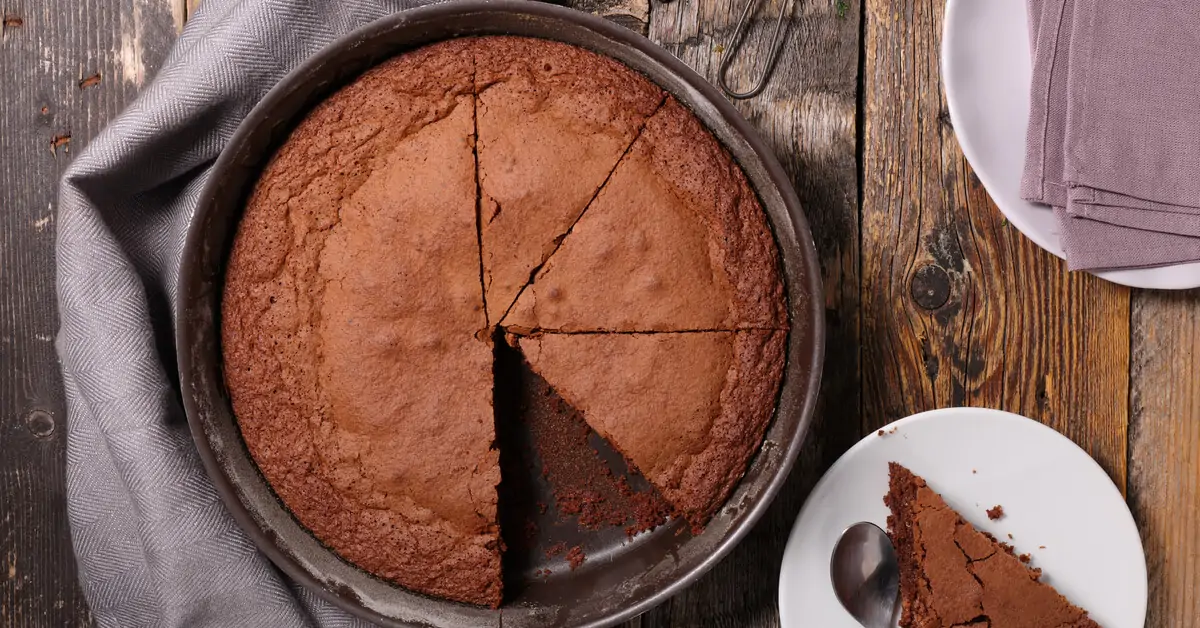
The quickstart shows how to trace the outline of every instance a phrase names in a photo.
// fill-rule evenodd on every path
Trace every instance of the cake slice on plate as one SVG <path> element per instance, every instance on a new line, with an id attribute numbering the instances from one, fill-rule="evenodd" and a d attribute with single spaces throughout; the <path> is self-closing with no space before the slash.
<path id="1" fill-rule="evenodd" d="M 782 372 L 786 331 L 754 331 L 645 334 L 545 334 L 515 339 L 530 365 L 570 404 L 581 411 L 587 423 L 630 461 L 678 513 L 699 530 L 726 499 L 745 471 L 748 461 L 758 449 L 773 412 Z"/>
<path id="2" fill-rule="evenodd" d="M 1040 570 L 1027 568 L 1014 554 L 1011 547 L 978 530 L 965 520 L 919 477 L 898 463 L 889 463 L 890 489 L 884 500 L 891 511 L 888 521 L 888 533 L 895 547 L 900 568 L 901 628 L 1099 628 L 1086 611 L 1072 604 L 1052 587 L 1040 581 Z"/>

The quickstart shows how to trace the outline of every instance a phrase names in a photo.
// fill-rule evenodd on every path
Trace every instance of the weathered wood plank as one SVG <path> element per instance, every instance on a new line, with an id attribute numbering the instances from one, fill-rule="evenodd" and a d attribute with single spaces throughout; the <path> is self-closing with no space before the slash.
<path id="1" fill-rule="evenodd" d="M 1142 535 L 1150 581 L 1147 627 L 1200 628 L 1200 376 L 1200 293 L 1174 294 L 1140 292 L 1133 297 L 1129 501 Z"/>
<path id="2" fill-rule="evenodd" d="M 1033 417 L 1069 436 L 1098 460 L 1122 490 L 1125 485 L 1129 331 L 1129 291 L 1082 273 L 1067 274 L 1064 264 L 1009 227 L 969 168 L 956 143 L 940 86 L 939 51 L 943 2 L 868 0 L 865 29 L 862 252 L 864 422 L 871 428 L 920 410 L 966 405 L 1000 408 Z"/>
<path id="3" fill-rule="evenodd" d="M 829 333 L 822 407 L 818 408 L 816 425 L 793 474 L 765 518 L 739 547 L 705 578 L 642 620 L 641 626 L 774 626 L 778 624 L 777 594 L 779 562 L 791 526 L 806 495 L 829 464 L 860 437 L 858 361 L 858 197 L 856 130 L 860 8 L 858 2 L 821 1 L 792 3 L 783 55 L 766 90 L 758 97 L 737 103 L 790 173 L 812 226 L 823 266 Z M 651 4 L 649 36 L 715 83 L 728 40 L 745 4 L 743 0 L 681 1 Z M 767 48 L 784 0 L 767 0 L 758 6 L 757 21 L 729 72 L 737 89 L 759 74 L 767 60 Z"/>
<path id="4" fill-rule="evenodd" d="M 162 59 L 175 34 L 169 0 L 89 0 L 78 2 L 35 0 L 0 0 L 0 12 L 11 18 L 0 36 L 0 198 L 0 448 L 0 626 L 68 626 L 89 624 L 86 605 L 76 583 L 76 571 L 66 523 L 64 492 L 65 442 L 65 411 L 53 340 L 57 327 L 54 285 L 55 198 L 58 179 L 69 160 L 114 115 L 129 103 Z"/>
<path id="5" fill-rule="evenodd" d="M 589 12 L 604 17 L 643 35 L 646 35 L 649 18 L 650 0 L 560 0 L 562 4 L 583 11 Z"/>

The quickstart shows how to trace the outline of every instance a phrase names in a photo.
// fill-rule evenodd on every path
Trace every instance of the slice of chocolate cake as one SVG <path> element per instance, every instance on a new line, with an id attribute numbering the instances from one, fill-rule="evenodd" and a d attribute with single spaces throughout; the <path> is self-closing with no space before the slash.
<path id="1" fill-rule="evenodd" d="M 513 332 L 641 332 L 760 329 L 787 329 L 788 323 L 776 247 L 762 208 L 744 175 L 724 149 L 686 107 L 671 98 L 650 119 L 603 189 L 520 296 L 501 325 Z"/>
<path id="2" fill-rule="evenodd" d="M 900 569 L 900 591 L 902 606 L 901 628 L 966 627 L 1014 628 L 1099 628 L 1085 610 L 1073 605 L 1052 587 L 1040 581 L 1040 570 L 1027 568 L 1014 554 L 1011 547 L 979 531 L 966 521 L 918 476 L 894 461 L 890 466 L 890 489 L 884 500 L 891 511 L 888 521 L 888 533 L 895 547 Z"/>
<path id="3" fill-rule="evenodd" d="M 776 245 L 757 197 L 737 164 L 694 115 L 649 80 L 613 59 L 556 42 L 514 37 L 464 37 L 405 52 L 372 68 L 312 109 L 275 151 L 249 196 L 228 260 L 220 311 L 225 382 L 247 450 L 281 502 L 327 548 L 370 574 L 422 594 L 494 608 L 503 603 L 504 539 L 538 532 L 527 517 L 501 517 L 497 487 L 505 473 L 505 511 L 546 513 L 523 473 L 552 484 L 555 506 L 589 532 L 606 525 L 620 537 L 656 526 L 672 511 L 699 528 L 721 507 L 759 448 L 780 388 L 789 325 Z M 584 421 L 613 444 L 612 467 L 598 460 Z M 503 344 L 507 332 L 540 335 L 519 340 L 529 364 Z M 596 546 L 566 538 L 575 567 Z M 530 474 L 523 445 L 535 448 L 543 472 Z M 623 332 L 552 336 L 551 331 Z M 644 472 L 633 490 L 631 466 Z"/>
<path id="4" fill-rule="evenodd" d="M 487 309 L 491 323 L 499 322 L 536 269 L 554 252 L 558 242 L 579 217 L 638 134 L 645 121 L 665 98 L 662 90 L 641 75 L 616 61 L 561 42 L 515 37 L 487 37 L 473 41 L 476 66 L 480 232 Z"/>

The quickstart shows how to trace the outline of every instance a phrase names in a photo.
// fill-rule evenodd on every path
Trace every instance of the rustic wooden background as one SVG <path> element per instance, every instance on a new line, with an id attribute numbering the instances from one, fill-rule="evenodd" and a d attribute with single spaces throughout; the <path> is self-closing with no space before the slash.
<path id="1" fill-rule="evenodd" d="M 968 166 L 956 143 L 941 86 L 937 60 L 944 3 L 939 0 L 755 0 L 760 17 L 731 76 L 750 76 L 761 67 L 775 14 L 789 1 L 789 26 L 782 58 L 766 92 L 738 106 L 771 144 L 791 174 L 812 223 L 823 266 L 829 338 L 822 404 L 814 433 L 784 492 L 747 540 L 701 582 L 628 626 L 775 627 L 777 570 L 788 530 L 807 492 L 832 461 L 863 434 L 912 412 L 957 404 L 1001 408 L 1034 417 L 1071 437 L 1094 456 L 1126 495 L 1142 532 L 1150 573 L 1149 627 L 1200 628 L 1200 294 L 1133 291 L 1074 273 L 1007 225 Z M 92 623 L 75 577 L 64 507 L 65 413 L 53 342 L 57 325 L 53 283 L 56 185 L 64 166 L 155 75 L 196 0 L 0 0 L 0 443 L 0 626 L 84 626 Z M 568 0 L 646 34 L 712 80 L 741 10 L 743 0 Z"/>

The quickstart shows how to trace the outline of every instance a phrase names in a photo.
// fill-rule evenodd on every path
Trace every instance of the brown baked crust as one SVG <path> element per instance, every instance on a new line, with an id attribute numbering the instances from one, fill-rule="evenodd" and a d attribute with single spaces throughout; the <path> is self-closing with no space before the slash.
<path id="1" fill-rule="evenodd" d="M 500 557 L 495 488 L 499 478 L 491 403 L 491 349 L 474 334 L 485 326 L 479 279 L 473 139 L 473 58 L 468 40 L 427 47 L 383 63 L 324 102 L 298 126 L 264 171 L 248 203 L 230 257 L 224 293 L 222 327 L 226 380 L 244 440 L 264 476 L 299 521 L 335 552 L 372 573 L 424 593 L 495 607 L 501 600 Z"/>
<path id="2" fill-rule="evenodd" d="M 538 330 L 569 332 L 619 331 L 624 332 L 760 329 L 786 329 L 788 324 L 776 246 L 761 206 L 740 168 L 692 113 L 671 97 L 647 122 L 642 133 L 594 201 L 521 296 L 502 325 L 523 332 Z"/>
<path id="3" fill-rule="evenodd" d="M 1049 585 L 1037 581 L 1041 572 L 1027 568 L 1013 553 L 1011 548 L 980 532 L 967 522 L 919 477 L 897 462 L 889 464 L 889 491 L 884 500 L 891 512 L 887 528 L 899 561 L 902 610 L 900 626 L 906 628 L 972 625 L 1020 628 L 1099 628 L 1084 610 L 1073 605 Z"/>
<path id="4" fill-rule="evenodd" d="M 548 381 L 570 404 L 581 410 L 592 428 L 626 456 L 676 510 L 696 528 L 702 527 L 729 495 L 746 470 L 747 462 L 758 448 L 773 413 L 784 361 L 786 332 L 778 330 L 747 330 L 736 332 L 633 334 L 541 334 L 516 340 L 532 368 Z"/>
<path id="5" fill-rule="evenodd" d="M 486 37 L 474 41 L 478 103 L 478 144 L 484 285 L 490 321 L 499 321 L 538 267 L 549 256 L 607 178 L 644 123 L 663 101 L 664 92 L 644 77 L 616 61 L 576 47 L 546 40 L 514 37 Z"/>

